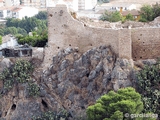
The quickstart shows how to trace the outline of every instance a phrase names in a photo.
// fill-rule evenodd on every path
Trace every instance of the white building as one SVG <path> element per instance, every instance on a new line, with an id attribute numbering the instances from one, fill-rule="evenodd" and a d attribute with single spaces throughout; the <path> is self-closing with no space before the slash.
<path id="1" fill-rule="evenodd" d="M 4 0 L 0 0 L 0 7 L 3 7 L 4 5 Z"/>
<path id="2" fill-rule="evenodd" d="M 18 46 L 19 45 L 16 39 L 17 38 L 11 37 L 10 37 L 8 41 L 4 42 L 0 45 L 0 50 L 2 50 L 4 48 Z"/>
<path id="3" fill-rule="evenodd" d="M 14 37 L 10 37 L 10 35 L 5 36 L 2 39 L 3 40 L 1 45 L 0 45 L 0 57 L 2 57 L 2 49 L 7 48 L 7 47 L 14 47 L 14 46 L 18 46 L 19 45 L 16 39 Z M 6 40 L 6 38 L 9 38 Z M 4 43 L 3 41 L 5 41 Z M 5 40 L 4 39 L 5 39 Z"/>
<path id="4" fill-rule="evenodd" d="M 38 9 L 37 8 L 29 7 L 24 7 L 20 6 L 22 7 L 6 7 L 0 8 L 0 18 L 14 18 L 21 19 L 25 17 L 25 16 L 30 17 L 34 16 L 34 15 L 38 14 Z"/>
<path id="5" fill-rule="evenodd" d="M 46 7 L 52 7 L 56 5 L 57 4 L 61 4 L 62 3 L 63 4 L 64 3 L 70 8 L 76 11 L 81 10 L 89 10 L 93 9 L 96 5 L 97 4 L 97 0 L 46 0 Z"/>
<path id="6" fill-rule="evenodd" d="M 7 7 L 16 6 L 20 5 L 20 0 L 4 0 L 4 6 Z"/>
<path id="7" fill-rule="evenodd" d="M 11 9 L 13 8 L 9 7 L 1 7 L 0 10 L 0 19 L 7 18 L 11 18 L 12 16 L 12 14 Z"/>
<path id="8" fill-rule="evenodd" d="M 25 17 L 25 16 L 30 17 L 34 16 L 34 15 L 38 14 L 38 9 L 33 7 L 19 7 L 21 8 L 16 8 L 12 10 L 12 17 L 15 18 L 21 19 Z"/>
<path id="9" fill-rule="evenodd" d="M 82 10 L 84 9 L 85 10 L 93 9 L 96 5 L 97 3 L 97 0 L 79 0 L 78 3 L 79 1 L 78 6 L 79 4 L 79 10 L 83 9 Z"/>
<path id="10" fill-rule="evenodd" d="M 124 11 L 129 10 L 129 11 L 135 9 L 136 9 L 136 5 L 135 4 L 123 3 L 120 3 L 116 4 L 112 4 L 111 8 L 109 9 L 111 10 L 115 11 L 113 10 L 118 11 L 122 11 L 120 10 Z"/>
<path id="11" fill-rule="evenodd" d="M 22 5 L 30 7 L 34 7 L 39 8 L 41 4 L 41 1 L 41 0 L 22 0 Z M 47 0 L 43 0 L 42 1 L 46 1 Z"/>

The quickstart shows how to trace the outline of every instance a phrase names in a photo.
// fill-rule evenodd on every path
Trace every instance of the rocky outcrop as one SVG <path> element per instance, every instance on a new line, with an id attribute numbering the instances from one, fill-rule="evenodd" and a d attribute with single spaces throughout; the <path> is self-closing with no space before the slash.
<path id="1" fill-rule="evenodd" d="M 62 108 L 67 110 L 70 113 L 71 119 L 76 119 L 79 117 L 85 117 L 85 111 L 88 106 L 94 104 L 97 99 L 102 95 L 107 93 L 111 89 L 117 90 L 122 87 L 132 86 L 132 66 L 131 62 L 126 59 L 121 59 L 117 58 L 113 51 L 109 48 L 111 47 L 101 46 L 98 48 L 94 48 L 89 50 L 82 54 L 79 53 L 78 48 L 69 48 L 60 51 L 57 55 L 53 56 L 52 64 L 47 69 L 43 71 L 40 77 L 38 77 L 38 74 L 33 74 L 34 78 L 34 82 L 39 85 L 40 89 L 40 96 L 37 98 L 29 98 L 27 91 L 27 84 L 19 84 L 12 89 L 9 93 L 1 98 L 1 117 L 12 120 L 29 120 L 33 115 L 36 116 L 40 115 L 44 111 L 50 110 L 57 111 Z"/>
<path id="2" fill-rule="evenodd" d="M 9 67 L 13 64 L 10 59 L 6 58 L 1 58 L 0 61 L 0 72 L 2 72 L 4 68 L 8 68 Z"/>
<path id="3" fill-rule="evenodd" d="M 52 97 L 47 99 L 46 98 L 47 103 L 52 103 L 51 99 L 53 97 L 51 96 L 56 96 L 58 101 L 57 102 L 67 110 L 75 112 L 76 113 L 71 113 L 75 116 L 74 117 L 79 115 L 79 113 L 74 111 L 82 111 L 86 109 L 88 105 L 90 105 L 94 103 L 100 96 L 108 92 L 109 90 L 114 89 L 116 90 L 122 87 L 132 86 L 130 72 L 131 72 L 132 66 L 128 60 L 126 59 L 117 59 L 113 51 L 109 47 L 103 46 L 98 47 L 100 48 L 94 48 L 90 50 L 89 50 L 83 54 L 82 55 L 78 53 L 78 49 L 76 48 L 68 48 L 65 50 L 63 50 L 53 57 L 53 62 L 48 69 L 44 71 L 42 76 L 41 79 L 41 83 L 53 93 L 51 94 L 45 94 L 45 96 L 49 96 Z M 42 91 L 47 89 L 41 87 Z M 49 105 L 52 106 L 54 105 Z"/>

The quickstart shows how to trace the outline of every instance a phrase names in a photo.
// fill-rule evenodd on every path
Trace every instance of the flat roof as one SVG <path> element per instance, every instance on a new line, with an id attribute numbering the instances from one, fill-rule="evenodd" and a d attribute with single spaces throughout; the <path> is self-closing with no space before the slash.
<path id="1" fill-rule="evenodd" d="M 123 10 L 122 15 L 125 16 L 129 14 L 136 16 L 140 15 L 139 11 L 135 10 L 130 10 L 132 11 L 124 11 Z"/>

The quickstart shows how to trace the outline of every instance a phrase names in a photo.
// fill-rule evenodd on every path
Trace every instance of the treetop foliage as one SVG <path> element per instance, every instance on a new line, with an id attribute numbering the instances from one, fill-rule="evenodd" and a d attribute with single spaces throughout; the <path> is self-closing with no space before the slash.
<path id="1" fill-rule="evenodd" d="M 156 17 L 160 16 L 160 4 L 156 3 L 157 4 L 150 6 L 152 5 L 143 5 L 145 6 L 141 7 L 140 12 L 141 17 L 140 21 L 142 22 L 153 21 Z"/>
<path id="2" fill-rule="evenodd" d="M 48 35 L 47 31 L 42 31 L 42 33 L 38 34 L 37 33 L 35 30 L 32 34 L 34 34 L 32 36 L 26 35 L 28 36 L 20 36 L 22 35 L 15 36 L 18 38 L 18 42 L 19 44 L 23 44 L 27 43 L 27 44 L 32 46 L 35 47 L 43 47 L 47 44 L 45 43 L 48 42 Z"/>
<path id="3" fill-rule="evenodd" d="M 32 17 L 26 17 L 21 20 L 13 18 L 8 18 L 6 23 L 6 27 L 0 29 L 0 35 L 4 35 L 11 34 L 15 36 L 18 40 L 19 45 L 20 44 L 24 44 L 26 43 L 34 47 L 43 47 L 45 46 L 47 41 L 48 41 L 47 21 L 47 12 L 45 11 L 41 11 L 36 15 Z M 33 35 L 31 36 L 28 35 L 31 31 Z"/>
<path id="4" fill-rule="evenodd" d="M 23 29 L 28 33 L 32 31 L 37 27 L 39 30 L 39 28 L 42 29 L 46 29 L 47 27 L 47 21 L 46 20 L 42 20 L 38 19 L 35 17 L 26 17 L 21 20 L 12 18 L 8 18 L 6 24 L 7 27 L 14 27 L 18 28 L 18 27 Z"/>
<path id="5" fill-rule="evenodd" d="M 47 30 L 47 13 L 46 11 L 42 11 L 40 12 L 36 15 L 32 17 L 26 17 L 21 20 L 20 19 L 12 18 L 7 18 L 6 27 L 2 27 L 2 29 L 0 29 L 0 35 L 4 36 L 2 35 L 13 34 L 11 35 L 21 34 L 25 36 L 30 32 L 35 31 L 33 30 L 37 29 L 37 32 L 40 33 L 45 30 Z"/>
<path id="6" fill-rule="evenodd" d="M 2 43 L 2 36 L 0 36 L 0 46 Z"/>
<path id="7" fill-rule="evenodd" d="M 42 20 L 46 20 L 47 18 L 47 11 L 41 11 L 36 15 L 35 16 L 36 18 Z"/>
<path id="8" fill-rule="evenodd" d="M 143 22 L 152 21 L 157 17 L 160 16 L 160 4 L 156 3 L 155 5 L 143 5 L 140 10 L 139 12 L 141 17 L 139 21 Z M 123 17 L 121 13 L 119 11 L 111 12 L 105 11 L 105 12 L 100 18 L 100 20 L 112 22 L 116 22 L 120 21 L 125 22 L 123 21 L 129 20 L 133 21 L 134 19 L 132 15 L 130 14 L 126 15 L 128 16 Z"/>
<path id="9" fill-rule="evenodd" d="M 137 114 L 142 112 L 143 108 L 143 102 L 141 100 L 141 96 L 140 94 L 136 92 L 134 88 L 129 87 L 127 88 L 119 89 L 117 92 L 111 91 L 107 94 L 102 96 L 97 100 L 95 105 L 89 106 L 87 109 L 87 114 L 88 120 L 113 120 L 113 117 L 116 120 L 123 120 L 125 112 L 126 113 L 133 114 Z"/>

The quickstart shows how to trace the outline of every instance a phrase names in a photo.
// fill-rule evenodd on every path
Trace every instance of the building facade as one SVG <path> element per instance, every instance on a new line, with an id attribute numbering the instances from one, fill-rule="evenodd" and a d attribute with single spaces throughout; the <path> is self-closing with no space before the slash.
<path id="1" fill-rule="evenodd" d="M 34 15 L 38 14 L 38 9 L 33 7 L 16 7 L 12 6 L 14 7 L 6 7 L 0 8 L 0 19 L 9 18 L 14 18 L 21 19 L 25 17 L 25 16 L 30 17 L 34 16 Z"/>
<path id="2" fill-rule="evenodd" d="M 25 6 L 31 7 L 35 7 L 39 8 L 41 4 L 41 0 L 22 0 L 21 4 Z M 46 0 L 44 0 L 44 1 L 45 1 Z"/>
<path id="3" fill-rule="evenodd" d="M 4 0 L 0 0 L 0 7 L 3 7 L 4 5 Z"/>
<path id="4" fill-rule="evenodd" d="M 76 11 L 81 10 L 87 10 L 92 9 L 96 6 L 97 2 L 97 0 L 0 0 L 0 6 L 3 6 L 8 7 L 22 5 L 30 7 L 43 8 L 52 7 L 61 2 L 65 3 L 68 7 Z"/>
<path id="5" fill-rule="evenodd" d="M 7 7 L 16 6 L 20 5 L 20 0 L 4 0 L 4 6 Z"/>

